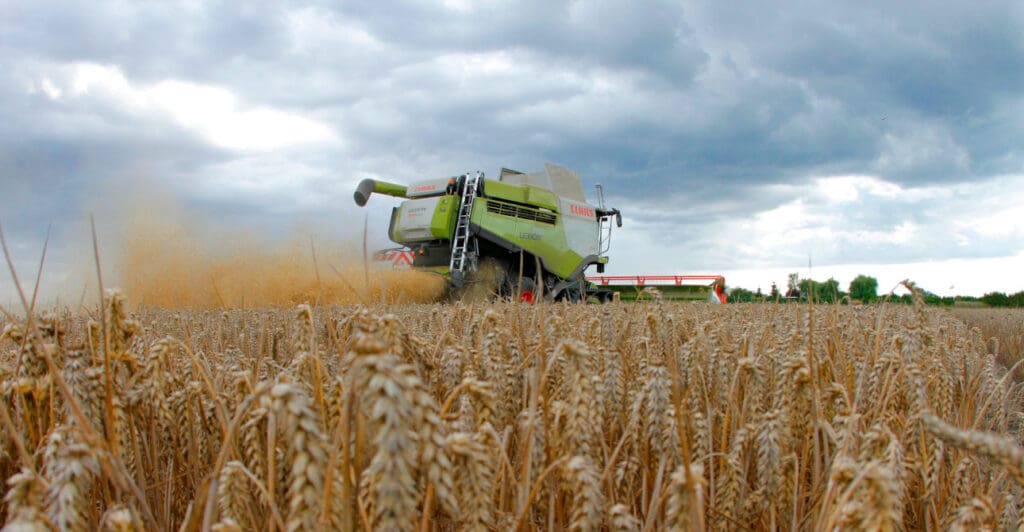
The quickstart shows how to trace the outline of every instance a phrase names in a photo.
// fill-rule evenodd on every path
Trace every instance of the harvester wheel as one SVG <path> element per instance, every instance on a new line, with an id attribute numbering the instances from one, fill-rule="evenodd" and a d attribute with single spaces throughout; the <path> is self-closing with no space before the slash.
<path id="1" fill-rule="evenodd" d="M 483 258 L 475 270 L 466 274 L 463 285 L 453 289 L 452 294 L 453 299 L 468 302 L 475 302 L 492 301 L 496 296 L 500 298 L 502 288 L 505 281 L 505 267 L 496 260 L 489 258 Z"/>
<path id="2" fill-rule="evenodd" d="M 520 281 L 513 281 L 512 289 L 514 294 L 518 288 L 518 296 L 513 299 L 526 304 L 534 304 L 536 301 L 536 296 L 534 282 L 532 278 L 524 278 Z"/>

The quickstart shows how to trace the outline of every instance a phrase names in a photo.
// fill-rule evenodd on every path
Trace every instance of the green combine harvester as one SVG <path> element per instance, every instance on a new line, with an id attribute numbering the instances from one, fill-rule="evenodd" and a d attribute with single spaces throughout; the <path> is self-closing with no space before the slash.
<path id="1" fill-rule="evenodd" d="M 373 192 L 405 199 L 392 212 L 389 230 L 389 238 L 412 254 L 412 267 L 433 270 L 446 275 L 453 290 L 459 291 L 484 282 L 497 296 L 531 302 L 542 299 L 550 301 L 584 301 L 592 298 L 602 302 L 611 301 L 614 291 L 588 283 L 584 272 L 593 264 L 601 274 L 606 263 L 613 222 L 621 228 L 621 213 L 616 209 L 605 207 L 601 187 L 597 185 L 599 204 L 587 203 L 577 172 L 548 163 L 543 172 L 525 173 L 502 168 L 498 179 L 488 179 L 480 172 L 417 182 L 407 186 L 369 179 L 362 180 L 354 194 L 355 202 L 363 207 Z"/>

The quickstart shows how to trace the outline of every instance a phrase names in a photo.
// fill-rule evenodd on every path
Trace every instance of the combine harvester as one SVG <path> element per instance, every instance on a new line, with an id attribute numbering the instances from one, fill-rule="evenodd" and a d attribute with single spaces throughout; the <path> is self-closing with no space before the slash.
<path id="1" fill-rule="evenodd" d="M 354 194 L 356 205 L 365 206 L 371 194 L 377 193 L 405 199 L 392 212 L 388 234 L 391 240 L 404 247 L 377 252 L 375 260 L 389 262 L 395 267 L 410 267 L 434 271 L 447 277 L 451 291 L 456 294 L 483 283 L 486 293 L 531 303 L 535 301 L 611 301 L 622 288 L 620 284 L 604 282 L 599 285 L 589 281 L 584 273 L 592 264 L 600 274 L 607 263 L 613 222 L 621 228 L 622 219 L 619 210 L 605 207 L 601 186 L 596 185 L 598 204 L 589 204 L 584 195 L 581 180 L 576 172 L 553 164 L 546 164 L 543 172 L 525 173 L 503 168 L 497 180 L 485 178 L 482 172 L 416 182 L 408 186 L 369 179 L 362 180 Z"/>

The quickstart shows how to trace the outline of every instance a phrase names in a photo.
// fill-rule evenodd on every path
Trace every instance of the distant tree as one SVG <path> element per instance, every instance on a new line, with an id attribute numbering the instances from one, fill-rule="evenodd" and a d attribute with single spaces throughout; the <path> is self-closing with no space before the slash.
<path id="1" fill-rule="evenodd" d="M 992 307 L 1005 307 L 1010 305 L 1010 298 L 1005 293 L 999 292 L 991 292 L 983 295 L 981 299 L 984 303 Z"/>
<path id="2" fill-rule="evenodd" d="M 811 279 L 803 279 L 799 281 L 799 291 L 802 297 L 810 297 L 812 294 L 815 302 L 820 302 L 829 303 L 839 301 L 846 294 L 839 289 L 839 283 L 834 278 L 830 278 L 826 281 L 822 282 L 818 282 Z"/>
<path id="3" fill-rule="evenodd" d="M 779 291 L 777 286 L 775 282 L 773 280 L 771 287 L 771 291 L 769 295 L 769 296 L 772 300 L 776 300 L 779 296 Z"/>
<path id="4" fill-rule="evenodd" d="M 859 275 L 851 281 L 849 285 L 849 293 L 851 298 L 867 303 L 873 302 L 877 300 L 877 293 L 878 283 L 876 278 L 863 275 Z"/>
<path id="5" fill-rule="evenodd" d="M 829 303 L 838 301 L 846 294 L 840 290 L 838 281 L 830 277 L 828 280 L 822 283 L 817 283 L 815 290 L 815 300 L 823 302 L 829 302 Z"/>
<path id="6" fill-rule="evenodd" d="M 730 302 L 751 302 L 756 300 L 755 294 L 750 290 L 738 287 L 732 287 L 729 292 L 729 298 Z"/>

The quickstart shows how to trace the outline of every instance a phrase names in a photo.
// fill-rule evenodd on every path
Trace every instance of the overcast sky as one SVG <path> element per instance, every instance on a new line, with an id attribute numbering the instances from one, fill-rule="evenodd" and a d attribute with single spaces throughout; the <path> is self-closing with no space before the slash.
<path id="1" fill-rule="evenodd" d="M 624 211 L 624 227 L 614 235 L 609 274 L 726 273 L 729 284 L 766 290 L 791 270 L 821 280 L 833 274 L 844 286 L 857 272 L 877 276 L 884 292 L 906 277 L 939 294 L 1024 290 L 1024 56 L 1024 4 L 1017 0 L 961 2 L 652 2 L 450 1 L 438 2 L 146 2 L 13 0 L 0 5 L 0 219 L 23 277 L 32 282 L 48 225 L 54 233 L 43 286 L 64 278 L 74 243 L 89 239 L 83 220 L 94 214 L 101 229 L 114 216 L 110 204 L 140 202 L 140 192 L 171 198 L 190 218 L 282 237 L 299 223 L 332 237 L 359 234 L 367 212 L 380 247 L 387 245 L 385 219 L 393 203 L 382 197 L 360 211 L 351 201 L 353 186 L 365 176 L 403 182 L 479 170 L 494 176 L 502 166 L 532 172 L 548 160 L 580 171 L 588 190 L 600 181 L 609 203 Z M 13 284 L 2 274 L 0 301 L 9 300 Z"/>

